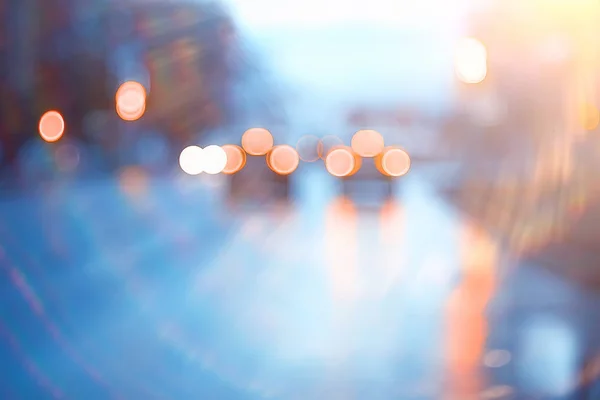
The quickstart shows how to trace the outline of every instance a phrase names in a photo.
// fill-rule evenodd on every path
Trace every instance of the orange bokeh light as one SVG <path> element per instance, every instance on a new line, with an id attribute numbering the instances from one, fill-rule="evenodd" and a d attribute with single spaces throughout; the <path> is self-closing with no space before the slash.
<path id="1" fill-rule="evenodd" d="M 39 123 L 39 132 L 42 139 L 48 142 L 55 142 L 59 140 L 64 133 L 65 128 L 65 124 L 63 116 L 57 111 L 48 111 L 41 116 Z"/>
<path id="2" fill-rule="evenodd" d="M 330 150 L 325 159 L 325 165 L 328 172 L 335 177 L 349 177 L 358 171 L 361 166 L 361 159 L 350 148 L 343 146 L 339 146 L 331 150 Z"/>
<path id="3" fill-rule="evenodd" d="M 251 128 L 246 131 L 243 135 L 241 140 L 242 148 L 250 155 L 258 156 L 262 155 L 266 155 L 273 147 L 274 141 L 272 134 L 266 129 L 262 128 Z"/>
<path id="4" fill-rule="evenodd" d="M 246 162 L 246 154 L 242 148 L 236 145 L 225 145 L 221 147 L 225 152 L 227 156 L 227 163 L 222 173 L 230 175 L 239 172 L 245 166 Z"/>
<path id="5" fill-rule="evenodd" d="M 301 160 L 305 162 L 314 162 L 318 160 L 322 157 L 323 151 L 323 144 L 321 140 L 316 136 L 311 135 L 307 135 L 302 137 L 296 144 L 296 149 L 298 153 Z"/>
<path id="6" fill-rule="evenodd" d="M 381 153 L 384 149 L 384 138 L 380 133 L 374 130 L 360 130 L 354 134 L 351 143 L 353 151 L 362 157 L 374 157 Z"/>
<path id="7" fill-rule="evenodd" d="M 146 108 L 145 104 L 144 106 L 135 112 L 129 112 L 125 111 L 122 109 L 117 108 L 117 113 L 121 119 L 125 120 L 126 121 L 135 121 L 139 119 L 144 115 Z"/>
<path id="8" fill-rule="evenodd" d="M 267 164 L 274 172 L 280 175 L 288 175 L 294 172 L 298 167 L 300 160 L 299 154 L 293 147 L 286 145 L 282 145 L 278 146 L 275 146 L 270 152 L 267 157 Z"/>
<path id="9" fill-rule="evenodd" d="M 129 81 L 122 84 L 117 91 L 115 98 L 116 104 L 116 111 L 120 118 L 126 121 L 135 121 L 142 117 L 146 109 L 146 90 L 139 82 Z"/>
<path id="10" fill-rule="evenodd" d="M 376 159 L 376 168 L 384 175 L 391 177 L 399 177 L 405 175 L 410 170 L 411 162 L 409 154 L 404 150 L 398 147 L 387 147 Z"/>

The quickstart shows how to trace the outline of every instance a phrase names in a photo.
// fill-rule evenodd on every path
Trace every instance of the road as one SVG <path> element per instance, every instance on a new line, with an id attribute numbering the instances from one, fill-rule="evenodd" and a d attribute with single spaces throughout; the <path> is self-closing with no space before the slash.
<path id="1" fill-rule="evenodd" d="M 563 393 L 576 376 L 585 320 L 559 319 L 562 334 L 556 339 L 546 319 L 522 340 L 534 340 L 536 334 L 559 342 L 560 351 L 532 355 L 519 349 L 521 328 L 505 324 L 515 311 L 522 318 L 535 317 L 540 309 L 593 309 L 598 299 L 537 269 L 526 269 L 500 284 L 497 279 L 501 257 L 490 238 L 447 205 L 418 172 L 403 179 L 398 200 L 377 210 L 363 210 L 337 196 L 329 180 L 316 167 L 294 177 L 297 195 L 294 206 L 239 211 L 225 207 L 215 182 L 178 176 L 150 180 L 136 191 L 124 190 L 117 179 L 55 183 L 40 191 L 2 199 L 0 226 L 2 279 L 1 356 L 16 363 L 2 363 L 4 398 L 50 398 L 61 393 L 67 398 L 183 399 L 200 398 L 239 399 L 277 398 L 410 399 L 460 399 L 478 396 L 499 382 L 516 390 Z M 497 377 L 481 365 L 490 346 L 514 349 L 512 375 Z M 532 284 L 541 289 L 534 295 L 540 306 L 532 306 L 525 294 Z M 517 373 L 524 364 L 531 367 L 526 378 Z M 541 369 L 540 360 L 557 368 Z M 551 291 L 541 288 L 554 281 Z M 538 386 L 530 387 L 531 375 Z M 495 309 L 490 318 L 488 303 Z"/>

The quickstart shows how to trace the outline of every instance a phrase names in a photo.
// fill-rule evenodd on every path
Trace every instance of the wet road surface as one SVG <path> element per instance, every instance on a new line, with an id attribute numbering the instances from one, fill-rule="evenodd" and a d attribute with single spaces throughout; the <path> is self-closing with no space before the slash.
<path id="1" fill-rule="evenodd" d="M 224 207 L 218 182 L 182 177 L 149 181 L 142 194 L 124 190 L 116 180 L 55 184 L 45 191 L 2 200 L 0 233 L 2 240 L 2 354 L 21 367 L 3 371 L 5 398 L 49 398 L 62 392 L 65 398 L 214 398 L 225 399 L 264 398 L 419 399 L 526 398 L 530 394 L 555 399 L 570 393 L 585 354 L 589 354 L 590 319 L 598 305 L 598 298 L 539 268 L 523 268 L 500 282 L 503 256 L 491 238 L 448 205 L 418 173 L 407 175 L 399 185 L 397 199 L 377 209 L 365 209 L 338 197 L 332 181 L 317 168 L 294 176 L 296 202 L 290 206 L 243 210 Z M 511 354 L 511 360 L 493 368 L 485 367 L 487 356 Z M 540 341 L 552 347 L 552 352 L 539 345 Z"/>

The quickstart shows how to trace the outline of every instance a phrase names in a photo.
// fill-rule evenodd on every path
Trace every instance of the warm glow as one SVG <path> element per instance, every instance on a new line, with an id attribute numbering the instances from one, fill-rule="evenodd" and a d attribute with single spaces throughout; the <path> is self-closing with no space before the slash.
<path id="1" fill-rule="evenodd" d="M 246 154 L 242 148 L 238 146 L 234 145 L 225 145 L 221 147 L 226 152 L 227 161 L 226 165 L 222 172 L 229 175 L 234 174 L 238 172 L 245 166 L 246 160 Z"/>
<path id="2" fill-rule="evenodd" d="M 203 149 L 197 146 L 189 146 L 182 150 L 179 159 L 180 166 L 183 171 L 187 174 L 192 175 L 197 175 L 203 172 Z"/>
<path id="3" fill-rule="evenodd" d="M 359 265 L 358 243 L 359 239 L 358 214 L 355 206 L 348 198 L 336 198 L 326 208 L 324 222 L 325 233 L 324 238 L 326 262 L 326 271 L 328 275 L 328 282 L 335 305 L 334 312 L 332 316 L 333 320 L 338 323 L 345 318 L 343 305 L 354 306 L 353 300 L 360 294 L 361 280 Z"/>
<path id="4" fill-rule="evenodd" d="M 482 82 L 487 77 L 487 51 L 484 45 L 476 39 L 470 38 L 466 38 L 461 41 L 457 47 L 455 55 L 455 71 L 457 76 L 463 83 L 474 84 Z"/>
<path id="5" fill-rule="evenodd" d="M 449 386 L 445 390 L 447 399 L 468 398 L 473 394 L 481 392 L 481 383 L 478 379 L 474 379 L 481 367 L 485 354 L 486 338 L 489 332 L 485 311 L 490 299 L 494 292 L 497 263 L 497 246 L 493 239 L 481 227 L 472 225 L 467 222 L 461 233 L 462 278 L 446 303 L 447 310 L 446 359 L 448 363 L 447 368 L 450 375 Z"/>
<path id="6" fill-rule="evenodd" d="M 298 153 L 293 147 L 287 145 L 275 146 L 267 157 L 267 164 L 273 171 L 280 175 L 289 175 L 297 169 L 300 159 Z"/>
<path id="7" fill-rule="evenodd" d="M 581 114 L 581 122 L 584 128 L 589 131 L 595 130 L 600 124 L 600 111 L 594 105 L 588 104 L 582 107 Z"/>
<path id="8" fill-rule="evenodd" d="M 144 114 L 146 110 L 146 107 L 144 103 L 144 106 L 136 111 L 137 112 L 127 112 L 121 109 L 117 108 L 117 113 L 122 120 L 126 121 L 135 121 L 141 118 Z"/>
<path id="9" fill-rule="evenodd" d="M 272 134 L 266 129 L 262 128 L 251 128 L 244 133 L 242 137 L 241 142 L 243 149 L 250 155 L 258 156 L 261 155 L 265 155 L 272 149 L 274 142 Z"/>
<path id="10" fill-rule="evenodd" d="M 115 98 L 116 104 L 116 112 L 124 121 L 134 121 L 142 117 L 146 108 L 146 89 L 138 82 L 129 81 L 122 84 L 117 91 Z"/>
<path id="11" fill-rule="evenodd" d="M 40 117 L 39 128 L 39 132 L 42 139 L 48 142 L 55 142 L 59 140 L 62 136 L 64 132 L 65 128 L 64 120 L 62 116 L 59 112 L 55 111 L 48 111 Z"/>
<path id="12" fill-rule="evenodd" d="M 399 251 L 405 244 L 406 219 L 404 212 L 404 208 L 393 200 L 389 199 L 383 205 L 380 212 L 379 221 L 379 236 L 381 240 L 382 248 L 377 264 L 380 265 L 383 280 L 380 289 L 382 294 L 389 293 L 390 290 L 400 284 L 404 267 L 406 260 L 406 251 Z"/>
<path id="13" fill-rule="evenodd" d="M 361 130 L 356 132 L 352 139 L 351 145 L 354 152 L 362 157 L 374 157 L 382 152 L 384 148 L 384 140 L 382 135 L 378 132 L 374 130 Z"/>
<path id="14" fill-rule="evenodd" d="M 308 135 L 303 137 L 297 142 L 296 149 L 301 160 L 305 162 L 312 162 L 316 161 L 322 157 L 323 151 L 323 144 L 320 139 L 316 136 Z"/>
<path id="15" fill-rule="evenodd" d="M 357 171 L 360 166 L 360 162 L 350 148 L 342 147 L 337 147 L 330 151 L 325 160 L 325 165 L 328 172 L 335 177 L 348 177 Z"/>
<path id="16" fill-rule="evenodd" d="M 205 173 L 213 175 L 221 173 L 225 168 L 227 164 L 227 155 L 225 150 L 219 146 L 214 145 L 210 145 L 203 149 L 202 160 L 202 169 Z"/>

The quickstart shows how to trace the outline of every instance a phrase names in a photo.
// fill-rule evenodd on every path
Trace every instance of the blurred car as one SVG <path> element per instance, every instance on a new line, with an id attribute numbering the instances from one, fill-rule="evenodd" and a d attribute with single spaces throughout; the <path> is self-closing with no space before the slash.
<path id="1" fill-rule="evenodd" d="M 351 164 L 346 171 L 332 171 L 326 160 L 326 166 L 331 174 L 341 179 L 341 190 L 344 195 L 363 205 L 382 205 L 396 194 L 395 188 L 403 175 L 408 172 L 413 151 L 425 154 L 431 154 L 433 147 L 427 132 L 419 131 L 422 114 L 418 109 L 399 106 L 388 106 L 372 107 L 366 106 L 351 108 L 347 115 L 345 133 L 340 139 L 340 143 L 351 143 L 350 147 L 332 145 L 332 149 L 325 149 L 326 154 L 337 149 L 340 162 L 345 156 Z M 413 146 L 411 151 L 403 149 Z M 353 154 L 353 161 L 351 161 L 349 154 Z"/>
<path id="2" fill-rule="evenodd" d="M 373 158 L 362 159 L 360 169 L 349 176 L 341 178 L 341 189 L 343 196 L 353 200 L 354 203 L 360 206 L 373 206 L 380 207 L 387 203 L 394 195 L 394 178 L 384 175 L 379 171 Z"/>
<path id="3" fill-rule="evenodd" d="M 229 184 L 229 199 L 232 204 L 242 206 L 259 207 L 277 202 L 288 202 L 290 199 L 290 175 L 277 174 L 268 166 L 266 156 L 246 156 L 245 165 L 238 171 L 230 175 Z"/>

